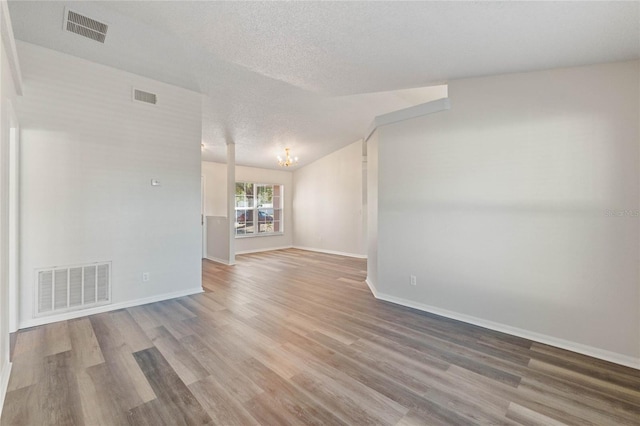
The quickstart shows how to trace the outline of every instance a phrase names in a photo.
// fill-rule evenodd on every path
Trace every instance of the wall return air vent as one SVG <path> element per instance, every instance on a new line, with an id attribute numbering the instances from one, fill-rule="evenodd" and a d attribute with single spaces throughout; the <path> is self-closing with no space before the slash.
<path id="1" fill-rule="evenodd" d="M 84 309 L 95 306 L 111 303 L 111 262 L 103 262 L 67 267 L 44 268 L 36 270 L 35 295 L 36 317 Z"/>
<path id="2" fill-rule="evenodd" d="M 148 92 L 133 88 L 133 100 L 135 101 L 147 103 L 156 105 L 157 101 L 157 95 L 153 93 Z"/>
<path id="3" fill-rule="evenodd" d="M 63 28 L 67 31 L 72 32 L 90 39 L 103 43 L 105 42 L 106 34 L 108 29 L 108 25 L 68 9 L 65 9 L 65 15 L 63 24 Z"/>

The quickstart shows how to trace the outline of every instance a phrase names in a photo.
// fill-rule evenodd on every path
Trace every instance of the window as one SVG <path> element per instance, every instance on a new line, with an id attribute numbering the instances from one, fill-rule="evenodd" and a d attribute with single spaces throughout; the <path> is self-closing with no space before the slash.
<path id="1" fill-rule="evenodd" d="M 253 236 L 275 234 L 279 234 L 283 233 L 283 213 L 282 209 L 283 185 L 260 184 L 256 183 L 236 182 L 235 199 L 235 236 Z"/>

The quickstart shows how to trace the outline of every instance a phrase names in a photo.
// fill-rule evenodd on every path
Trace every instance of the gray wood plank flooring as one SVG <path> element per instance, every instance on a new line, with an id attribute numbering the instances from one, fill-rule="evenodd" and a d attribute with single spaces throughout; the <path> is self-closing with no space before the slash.
<path id="1" fill-rule="evenodd" d="M 376 300 L 364 284 L 366 261 L 292 249 L 239 256 L 235 267 L 203 261 L 203 282 L 206 293 L 22 330 L 15 335 L 14 363 L 0 425 L 370 425 L 640 425 L 640 371 L 534 342 Z"/>

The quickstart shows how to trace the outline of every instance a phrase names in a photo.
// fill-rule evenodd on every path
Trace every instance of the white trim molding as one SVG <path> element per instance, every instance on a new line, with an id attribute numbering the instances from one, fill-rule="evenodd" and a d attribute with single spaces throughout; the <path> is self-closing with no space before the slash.
<path id="1" fill-rule="evenodd" d="M 379 292 L 375 287 L 371 281 L 367 277 L 366 282 L 375 298 L 381 300 L 441 316 L 451 319 L 474 325 L 541 343 L 578 353 L 625 366 L 640 370 L 640 359 L 594 347 L 539 333 L 534 332 L 487 320 L 443 309 Z"/>
<path id="2" fill-rule="evenodd" d="M 451 109 L 451 103 L 449 98 L 447 97 L 395 111 L 375 117 L 368 129 L 364 139 L 365 143 L 368 140 L 377 128 L 402 121 Z"/>
<path id="3" fill-rule="evenodd" d="M 204 291 L 201 286 L 190 289 L 176 292 L 166 293 L 154 296 L 117 303 L 107 305 L 103 305 L 93 308 L 77 311 L 68 312 L 63 314 L 37 318 L 20 322 L 20 329 L 47 324 L 87 316 L 116 310 L 171 299 L 177 298 L 200 293 Z"/>
<path id="4" fill-rule="evenodd" d="M 204 257 L 204 259 L 217 263 L 223 264 L 228 266 L 232 266 L 236 264 L 234 263 L 230 263 L 228 259 L 224 259 L 208 256 L 206 257 Z"/>
<path id="5" fill-rule="evenodd" d="M 7 357 L 7 362 L 1 367 L 0 374 L 0 415 L 2 412 L 4 403 L 7 391 L 10 375 L 12 366 L 12 363 L 8 362 L 8 358 Z"/>
<path id="6" fill-rule="evenodd" d="M 322 253 L 329 254 L 338 255 L 348 257 L 363 259 L 367 259 L 367 255 L 352 253 L 343 252 L 339 251 L 322 249 L 309 247 L 299 246 L 294 246 L 291 248 L 302 250 Z"/>
<path id="7" fill-rule="evenodd" d="M 240 251 L 236 251 L 236 255 L 248 254 L 262 252 L 281 250 L 290 249 L 294 247 L 290 245 L 288 246 L 270 247 L 257 249 L 245 250 Z"/>
<path id="8" fill-rule="evenodd" d="M 365 280 L 365 282 L 368 286 L 371 292 L 376 299 L 379 299 L 378 294 L 378 292 L 375 286 L 368 276 Z"/>

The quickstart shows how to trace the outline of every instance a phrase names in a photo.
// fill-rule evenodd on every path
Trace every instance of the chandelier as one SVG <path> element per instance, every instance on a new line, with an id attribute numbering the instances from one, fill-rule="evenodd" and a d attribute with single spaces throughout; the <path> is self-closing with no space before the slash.
<path id="1" fill-rule="evenodd" d="M 289 148 L 285 148 L 285 159 L 280 156 L 277 157 L 279 165 L 282 167 L 288 167 L 297 163 L 298 161 L 298 157 L 291 158 L 290 154 L 290 150 Z"/>

